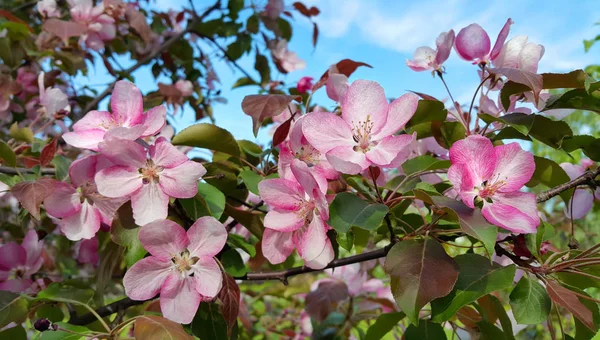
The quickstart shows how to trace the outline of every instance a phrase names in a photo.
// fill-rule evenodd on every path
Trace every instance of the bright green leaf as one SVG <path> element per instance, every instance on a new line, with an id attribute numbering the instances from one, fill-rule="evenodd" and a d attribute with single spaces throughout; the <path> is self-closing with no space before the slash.
<path id="1" fill-rule="evenodd" d="M 383 336 L 390 332 L 406 315 L 402 312 L 395 312 L 391 313 L 380 314 L 374 324 L 370 326 L 363 340 L 378 340 L 383 338 Z"/>
<path id="2" fill-rule="evenodd" d="M 404 337 L 405 340 L 442 340 L 447 339 L 446 334 L 443 328 L 439 323 L 435 323 L 428 320 L 423 320 L 416 326 L 412 323 L 406 330 Z"/>
<path id="3" fill-rule="evenodd" d="M 199 123 L 191 126 L 183 130 L 173 137 L 172 143 L 175 145 L 182 145 L 210 149 L 210 150 L 219 151 L 236 156 L 240 156 L 240 150 L 236 140 L 233 137 L 229 131 L 212 124 L 204 123 Z"/>
<path id="4" fill-rule="evenodd" d="M 388 207 L 382 204 L 369 204 L 354 194 L 348 193 L 341 193 L 336 196 L 329 209 L 330 217 L 329 223 L 337 232 L 347 232 L 353 225 L 367 230 L 374 230 L 378 228 L 385 216 L 389 211 Z"/>

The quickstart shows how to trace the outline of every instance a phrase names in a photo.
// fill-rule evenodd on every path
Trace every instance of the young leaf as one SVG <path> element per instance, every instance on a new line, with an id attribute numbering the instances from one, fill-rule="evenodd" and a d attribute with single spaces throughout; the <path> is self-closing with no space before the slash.
<path id="1" fill-rule="evenodd" d="M 202 340 L 224 339 L 228 339 L 227 332 L 227 325 L 221 313 L 217 304 L 210 302 L 202 302 L 191 324 L 192 333 Z"/>
<path id="2" fill-rule="evenodd" d="M 20 323 L 25 317 L 29 311 L 28 306 L 28 301 L 17 294 L 7 291 L 0 291 L 0 329 L 12 322 Z"/>
<path id="3" fill-rule="evenodd" d="M 330 217 L 329 224 L 337 231 L 341 233 L 347 232 L 353 225 L 367 230 L 374 230 L 378 228 L 385 216 L 389 211 L 388 207 L 382 204 L 369 204 L 354 194 L 348 193 L 339 193 L 330 205 Z"/>
<path id="4" fill-rule="evenodd" d="M 41 152 L 39 160 L 40 160 L 40 164 L 42 167 L 48 165 L 52 160 L 57 150 L 57 138 L 54 138 L 51 142 L 44 146 L 44 147 Z"/>
<path id="5" fill-rule="evenodd" d="M 447 111 L 444 104 L 440 101 L 433 99 L 429 100 L 420 100 L 418 103 L 418 107 L 413 116 L 406 125 L 407 128 L 416 126 L 417 125 L 425 123 L 429 123 L 433 121 L 444 121 L 447 116 Z"/>
<path id="6" fill-rule="evenodd" d="M 232 329 L 235 324 L 237 324 L 237 320 L 239 311 L 240 299 L 240 290 L 237 284 L 233 278 L 227 273 L 223 273 L 223 284 L 221 289 L 218 295 L 219 300 L 223 303 L 222 308 L 222 314 L 228 326 L 228 335 L 231 335 Z"/>
<path id="7" fill-rule="evenodd" d="M 520 324 L 537 324 L 541 323 L 548 318 L 552 305 L 550 298 L 543 286 L 536 281 L 529 279 L 525 274 L 519 281 L 513 290 L 510 295 L 510 304 L 516 321 Z"/>
<path id="8" fill-rule="evenodd" d="M 35 181 L 26 181 L 18 183 L 11 188 L 11 193 L 18 199 L 21 204 L 32 216 L 38 220 L 40 220 L 40 206 L 44 199 L 50 195 L 54 190 L 56 181 L 49 178 L 41 178 Z"/>
<path id="9" fill-rule="evenodd" d="M 212 124 L 204 123 L 199 123 L 186 128 L 173 137 L 172 141 L 173 145 L 183 145 L 209 149 L 211 150 L 223 152 L 235 156 L 240 156 L 240 151 L 239 146 L 234 138 L 229 131 Z"/>
<path id="10" fill-rule="evenodd" d="M 305 309 L 308 315 L 319 321 L 325 320 L 330 313 L 335 310 L 338 303 L 348 298 L 348 287 L 344 282 L 338 281 L 324 281 L 319 284 L 317 289 L 307 294 L 305 298 Z"/>
<path id="11" fill-rule="evenodd" d="M 428 320 L 423 320 L 416 326 L 412 323 L 406 330 L 404 337 L 405 340 L 442 340 L 447 339 L 446 334 L 442 326 L 438 323 L 434 323 Z"/>
<path id="12" fill-rule="evenodd" d="M 380 314 L 374 324 L 369 327 L 365 336 L 363 340 L 377 340 L 381 339 L 395 327 L 406 315 L 402 312 L 394 312 L 390 313 Z"/>
<path id="13" fill-rule="evenodd" d="M 277 128 L 273 136 L 273 144 L 272 142 L 273 147 L 277 146 L 283 142 L 287 138 L 291 125 L 292 119 L 293 117 L 287 120 L 278 127 Z"/>
<path id="14" fill-rule="evenodd" d="M 452 258 L 447 255 L 444 249 L 438 242 L 426 238 L 422 240 L 406 240 L 396 244 L 389 252 L 386 257 L 384 269 L 391 277 L 391 289 L 397 304 L 414 324 L 418 323 L 419 312 L 423 306 L 435 299 L 445 296 L 451 292 L 459 276 L 458 270 L 459 268 Z"/>
<path id="15" fill-rule="evenodd" d="M 3 141 L 0 141 L 0 159 L 2 159 L 4 164 L 8 166 L 12 167 L 16 166 L 16 157 L 15 153 L 10 146 Z"/>
<path id="16" fill-rule="evenodd" d="M 242 109 L 244 113 L 252 117 L 253 123 L 253 132 L 256 137 L 260 128 L 264 119 L 281 114 L 293 100 L 300 102 L 300 96 L 294 96 L 275 94 L 271 94 L 269 95 L 250 95 L 245 97 L 242 102 Z"/>
<path id="17" fill-rule="evenodd" d="M 136 318 L 134 329 L 134 337 L 138 340 L 151 340 L 172 339 L 193 340 L 193 337 L 186 332 L 181 324 L 169 320 L 163 317 L 152 315 L 143 315 Z"/>
<path id="18" fill-rule="evenodd" d="M 562 286 L 554 280 L 547 280 L 546 289 L 550 298 L 553 302 L 569 311 L 587 327 L 593 331 L 597 330 L 595 326 L 592 312 L 581 302 L 578 296 L 574 294 L 571 290 Z"/>
<path id="19" fill-rule="evenodd" d="M 195 220 L 204 216 L 212 216 L 219 220 L 224 210 L 226 199 L 224 194 L 219 190 L 210 184 L 199 182 L 198 185 L 198 192 L 194 198 L 184 199 L 179 199 L 179 201 L 189 217 Z"/>
<path id="20" fill-rule="evenodd" d="M 357 68 L 361 66 L 365 66 L 371 68 L 373 67 L 368 64 L 361 62 L 357 62 L 350 59 L 344 59 L 339 62 L 336 65 L 337 72 L 346 76 L 346 77 L 350 77 L 352 73 L 354 73 Z M 326 84 L 329 76 L 329 70 L 327 70 L 321 77 L 318 82 L 315 83 L 310 91 L 314 92 Z"/>

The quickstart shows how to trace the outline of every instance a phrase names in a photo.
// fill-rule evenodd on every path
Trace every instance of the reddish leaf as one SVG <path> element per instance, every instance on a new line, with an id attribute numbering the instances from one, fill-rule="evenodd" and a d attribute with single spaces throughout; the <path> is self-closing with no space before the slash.
<path id="1" fill-rule="evenodd" d="M 381 174 L 381 169 L 378 167 L 372 167 L 374 166 L 370 167 L 370 171 L 372 171 L 373 176 L 375 180 L 377 180 Z"/>
<path id="2" fill-rule="evenodd" d="M 350 59 L 344 59 L 336 64 L 336 66 L 338 73 L 343 74 L 349 78 L 353 72 L 354 73 L 357 68 L 361 66 L 365 66 L 371 68 L 373 67 L 368 64 L 361 62 L 357 62 Z M 328 79 L 329 75 L 329 69 L 321 77 L 318 82 L 313 85 L 312 91 L 314 92 L 319 88 L 325 85 Z"/>
<path id="3" fill-rule="evenodd" d="M 531 258 L 532 254 L 531 253 L 527 247 L 525 237 L 523 234 L 514 237 L 513 240 L 514 247 L 513 250 L 514 254 L 521 257 Z"/>
<path id="4" fill-rule="evenodd" d="M 138 317 L 135 322 L 134 329 L 134 337 L 138 340 L 154 340 L 171 339 L 191 340 L 195 339 L 186 332 L 181 324 L 169 320 L 163 317 L 151 315 L 144 315 Z"/>
<path id="5" fill-rule="evenodd" d="M 318 40 L 319 32 L 318 25 L 315 23 L 313 23 L 313 35 L 312 39 L 313 47 L 317 47 L 316 46 Z"/>
<path id="6" fill-rule="evenodd" d="M 472 329 L 477 329 L 477 323 L 482 320 L 482 316 L 471 306 L 465 306 L 457 311 L 457 317 L 467 328 Z"/>
<path id="7" fill-rule="evenodd" d="M 8 11 L 6 10 L 0 9 L 0 17 L 6 18 L 7 20 L 19 23 L 25 25 L 30 32 L 33 32 L 32 28 L 24 21 L 20 19 Z"/>
<path id="8" fill-rule="evenodd" d="M 535 99 L 536 103 L 538 102 L 540 93 L 543 88 L 543 76 L 532 72 L 530 72 L 512 68 L 496 68 L 489 71 L 490 73 L 504 75 L 511 81 L 524 85 L 530 88 L 533 92 Z"/>
<path id="9" fill-rule="evenodd" d="M 43 25 L 43 29 L 55 35 L 61 39 L 66 44 L 68 44 L 68 39 L 71 37 L 77 37 L 85 33 L 87 29 L 85 25 L 78 23 L 70 21 L 65 21 L 53 18 L 52 18 L 45 21 Z"/>
<path id="10" fill-rule="evenodd" d="M 40 220 L 40 206 L 43 200 L 51 194 L 54 190 L 56 181 L 50 178 L 41 178 L 36 181 L 26 181 L 17 184 L 11 188 L 11 192 L 18 200 L 25 209 L 36 219 Z"/>
<path id="11" fill-rule="evenodd" d="M 303 3 L 299 2 L 295 2 L 294 4 L 293 2 L 293 7 L 303 15 L 310 18 L 311 14 L 309 10 Z"/>
<path id="12" fill-rule="evenodd" d="M 146 20 L 146 17 L 140 12 L 136 10 L 132 7 L 128 7 L 126 14 L 126 18 L 130 26 L 138 33 L 145 43 L 150 42 L 151 38 L 151 30 Z"/>
<path id="13" fill-rule="evenodd" d="M 183 12 L 178 13 L 176 17 L 176 22 L 179 23 L 183 21 L 185 13 L 185 11 L 181 11 Z"/>
<path id="14" fill-rule="evenodd" d="M 52 160 L 57 150 L 57 140 L 55 137 L 53 140 L 42 149 L 39 161 L 41 166 L 45 166 L 49 164 Z"/>
<path id="15" fill-rule="evenodd" d="M 299 96 L 281 95 L 269 94 L 271 95 L 250 95 L 245 97 L 242 102 L 242 109 L 244 113 L 252 117 L 253 123 L 253 130 L 255 137 L 264 119 L 281 114 L 288 106 L 294 100 L 300 103 L 301 97 Z"/>
<path id="16" fill-rule="evenodd" d="M 40 164 L 39 160 L 36 158 L 32 156 L 22 156 L 21 159 L 23 162 L 26 168 L 32 168 L 35 166 Z"/>
<path id="17" fill-rule="evenodd" d="M 569 311 L 587 327 L 595 332 L 596 330 L 594 324 L 592 312 L 582 303 L 574 292 L 562 286 L 558 283 L 552 280 L 548 280 L 546 287 L 548 293 L 552 301 Z"/>
<path id="18" fill-rule="evenodd" d="M 287 137 L 290 129 L 292 118 L 290 118 L 280 125 L 276 130 L 273 136 L 273 146 L 276 146 L 283 142 Z"/>
<path id="19" fill-rule="evenodd" d="M 325 282 L 321 282 L 316 290 L 307 294 L 305 298 L 305 309 L 308 315 L 319 321 L 322 321 L 336 308 L 338 303 L 349 297 L 347 285 L 343 282 L 337 281 Z"/>
<path id="20" fill-rule="evenodd" d="M 228 335 L 231 335 L 232 330 L 237 321 L 238 316 L 239 312 L 240 302 L 240 291 L 239 287 L 233 278 L 228 274 L 224 272 L 223 275 L 223 285 L 220 292 L 219 291 L 218 297 L 223 304 L 221 309 L 224 318 L 227 323 L 228 327 Z"/>
<path id="21" fill-rule="evenodd" d="M 308 12 L 310 16 L 318 16 L 316 15 L 320 14 L 320 10 L 316 7 L 312 6 L 309 10 Z"/>

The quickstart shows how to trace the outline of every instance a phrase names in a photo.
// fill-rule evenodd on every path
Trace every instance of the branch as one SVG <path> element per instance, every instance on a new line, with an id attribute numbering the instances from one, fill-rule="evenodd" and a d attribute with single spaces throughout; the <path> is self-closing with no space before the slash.
<path id="1" fill-rule="evenodd" d="M 574 188 L 580 185 L 588 184 L 592 184 L 596 176 L 600 175 L 600 167 L 592 170 L 587 170 L 584 174 L 568 182 L 564 183 L 544 192 L 540 193 L 536 195 L 537 203 L 545 202 L 551 198 L 558 195 L 563 192 L 572 188 Z"/>
<path id="2" fill-rule="evenodd" d="M 100 308 L 96 309 L 96 313 L 101 317 L 105 317 L 118 312 L 126 309 L 132 306 L 139 305 L 144 303 L 147 301 L 140 301 L 132 300 L 128 298 L 124 298 Z M 70 318 L 69 324 L 78 325 L 86 325 L 98 320 L 92 313 L 88 313 L 78 317 L 77 316 Z"/>
<path id="3" fill-rule="evenodd" d="M 17 175 L 25 173 L 38 173 L 33 170 L 34 169 L 24 168 L 19 168 L 4 166 L 0 166 L 0 173 L 2 173 L 10 175 Z M 56 169 L 52 168 L 42 168 L 41 170 L 41 174 L 44 175 L 55 175 L 56 173 Z"/>
<path id="4" fill-rule="evenodd" d="M 254 81 L 252 76 L 243 68 L 232 58 L 229 56 L 227 50 L 220 45 L 218 43 L 214 38 L 205 35 L 198 31 L 194 31 L 194 33 L 201 37 L 210 41 L 222 52 L 227 60 L 231 63 L 242 73 L 248 78 L 253 80 Z"/>
<path id="5" fill-rule="evenodd" d="M 183 37 L 187 33 L 193 30 L 195 25 L 203 20 L 215 10 L 219 9 L 221 1 L 219 0 L 214 5 L 209 8 L 200 16 L 196 18 L 187 26 L 185 30 L 170 38 L 162 45 L 157 49 L 149 54 L 134 65 L 122 72 L 124 74 L 130 74 L 153 59 L 158 55 L 169 47 L 175 42 Z M 120 80 L 123 77 L 119 77 L 99 95 L 94 98 L 91 102 L 87 104 L 83 111 L 84 114 L 97 107 L 100 101 L 109 95 L 112 91 L 115 85 L 116 81 Z"/>

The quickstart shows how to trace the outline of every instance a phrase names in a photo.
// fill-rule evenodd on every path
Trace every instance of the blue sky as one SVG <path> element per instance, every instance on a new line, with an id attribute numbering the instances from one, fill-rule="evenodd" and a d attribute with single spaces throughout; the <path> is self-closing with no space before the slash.
<path id="1" fill-rule="evenodd" d="M 312 24 L 301 15 L 295 14 L 294 31 L 289 47 L 308 63 L 306 69 L 285 75 L 277 74 L 276 78 L 291 85 L 304 76 L 311 76 L 317 79 L 332 64 L 345 58 L 369 63 L 374 68 L 360 68 L 349 80 L 367 79 L 379 82 L 385 88 L 387 97 L 397 97 L 409 90 L 430 94 L 443 100 L 447 95 L 438 78 L 433 78 L 429 72 L 414 73 L 404 64 L 418 46 L 434 46 L 435 39 L 440 32 L 454 29 L 456 33 L 467 24 L 478 23 L 487 31 L 493 44 L 501 27 L 510 16 L 514 21 L 509 38 L 519 35 L 529 35 L 529 40 L 544 45 L 545 53 L 538 72 L 566 72 L 599 62 L 600 46 L 595 46 L 588 54 L 584 53 L 582 40 L 591 38 L 600 33 L 600 26 L 593 25 L 600 20 L 600 5 L 597 0 L 559 1 L 503 1 L 433 0 L 429 1 L 305 0 L 304 4 L 317 6 L 322 11 L 316 20 L 321 30 L 316 50 L 312 46 Z M 231 90 L 230 86 L 242 75 L 224 62 L 216 62 L 215 67 L 223 85 L 223 97 L 228 99 L 228 104 L 215 104 L 214 111 L 217 124 L 232 132 L 236 138 L 254 140 L 250 118 L 241 111 L 241 101 L 245 95 L 256 93 L 256 86 Z M 464 104 L 470 100 L 477 84 L 476 67 L 462 60 L 453 52 L 445 65 L 447 73 L 445 77 L 456 100 Z M 158 87 L 146 66 L 135 73 L 137 85 L 145 92 L 154 90 Z M 80 83 L 98 84 L 110 80 L 101 70 L 91 72 L 87 78 L 79 79 Z M 188 107 L 181 119 L 178 113 L 176 126 L 178 130 L 194 123 L 194 112 Z M 157 7 L 166 10 L 170 8 L 178 9 L 187 4 L 187 0 L 157 0 Z M 328 108 L 335 104 L 326 97 L 323 89 L 314 96 L 313 102 Z M 239 64 L 253 73 L 254 57 L 241 58 Z M 259 132 L 258 141 L 265 144 L 271 140 L 267 128 Z M 200 11 L 212 4 L 212 0 L 195 0 L 196 8 Z M 259 6 L 267 1 L 252 1 Z M 292 1 L 286 1 L 286 6 L 291 8 Z"/>

